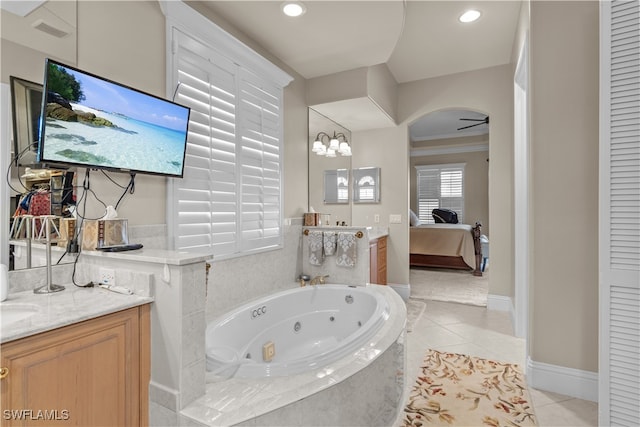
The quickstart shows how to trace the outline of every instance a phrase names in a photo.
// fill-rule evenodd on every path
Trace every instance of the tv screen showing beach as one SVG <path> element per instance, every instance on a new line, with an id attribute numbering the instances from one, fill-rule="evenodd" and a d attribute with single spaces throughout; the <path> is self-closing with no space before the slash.
<path id="1" fill-rule="evenodd" d="M 46 65 L 42 109 L 39 154 L 39 162 L 72 165 L 121 171 L 135 172 L 181 177 L 183 172 L 190 109 L 174 103 L 48 59 Z"/>

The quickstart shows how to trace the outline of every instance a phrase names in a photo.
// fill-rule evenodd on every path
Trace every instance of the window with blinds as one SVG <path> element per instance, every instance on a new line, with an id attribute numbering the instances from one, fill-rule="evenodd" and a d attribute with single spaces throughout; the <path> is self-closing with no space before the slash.
<path id="1" fill-rule="evenodd" d="M 460 222 L 464 222 L 464 164 L 447 164 L 441 165 L 416 166 L 417 180 L 418 214 L 421 224 L 435 223 L 432 214 L 432 210 L 438 208 L 450 209 L 456 212 Z"/>
<path id="2" fill-rule="evenodd" d="M 170 195 L 171 225 L 174 249 L 212 252 L 217 260 L 265 250 L 282 247 L 282 86 L 252 72 L 237 61 L 222 54 L 196 38 L 174 29 L 172 33 L 173 48 L 172 65 L 177 87 L 174 101 L 191 108 L 191 115 L 185 164 L 184 179 L 172 180 Z"/>

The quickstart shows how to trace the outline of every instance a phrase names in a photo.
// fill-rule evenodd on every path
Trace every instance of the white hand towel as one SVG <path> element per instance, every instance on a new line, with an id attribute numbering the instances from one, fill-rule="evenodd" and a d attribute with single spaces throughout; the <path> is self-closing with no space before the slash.
<path id="1" fill-rule="evenodd" d="M 308 235 L 309 261 L 310 265 L 322 265 L 324 259 L 323 242 L 323 231 L 310 231 Z"/>
<path id="2" fill-rule="evenodd" d="M 323 242 L 324 252 L 325 256 L 329 256 L 334 255 L 336 251 L 337 237 L 336 232 L 332 231 L 328 231 L 323 233 L 323 238 L 324 238 Z"/>
<path id="3" fill-rule="evenodd" d="M 355 233 L 351 232 L 339 232 L 337 238 L 337 252 L 336 265 L 343 267 L 354 267 L 356 262 L 357 244 Z"/>

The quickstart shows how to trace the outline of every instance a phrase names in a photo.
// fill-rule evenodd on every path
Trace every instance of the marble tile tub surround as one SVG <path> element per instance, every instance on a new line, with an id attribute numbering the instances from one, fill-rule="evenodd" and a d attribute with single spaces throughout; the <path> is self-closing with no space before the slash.
<path id="1" fill-rule="evenodd" d="M 385 295 L 390 304 L 391 316 L 373 337 L 356 351 L 330 365 L 297 375 L 265 378 L 234 378 L 224 381 L 207 384 L 206 394 L 184 409 L 179 417 L 179 425 L 219 426 L 224 425 L 357 425 L 391 425 L 402 405 L 406 359 L 404 351 L 406 316 L 405 304 L 395 291 L 385 286 L 369 285 Z M 173 419 L 158 420 L 157 425 L 170 425 Z M 368 399 L 353 398 L 362 394 L 365 389 Z"/>
<path id="2" fill-rule="evenodd" d="M 370 281 L 370 272 L 369 241 L 382 236 L 388 235 L 388 229 L 383 227 L 359 227 L 355 226 L 341 227 L 329 227 L 325 226 L 315 227 L 306 226 L 303 229 L 331 232 L 339 232 L 343 231 L 353 232 L 362 231 L 365 235 L 361 238 L 356 239 L 357 248 L 356 257 L 356 265 L 352 268 L 347 268 L 336 265 L 336 255 L 326 256 L 321 266 L 317 266 L 309 263 L 309 256 L 308 237 L 303 234 L 302 251 L 302 262 L 303 272 L 313 277 L 321 275 L 330 275 L 327 279 L 327 283 L 332 283 L 362 286 Z"/>
<path id="3" fill-rule="evenodd" d="M 297 279 L 303 271 L 301 262 L 302 250 L 302 218 L 291 218 L 284 221 L 284 247 L 279 250 L 274 250 L 227 260 L 214 261 L 210 271 L 207 296 L 208 294 L 206 312 L 207 322 L 211 321 L 223 314 L 252 300 L 266 296 L 279 291 L 290 289 L 298 285 Z"/>
<path id="4" fill-rule="evenodd" d="M 205 346 L 204 342 L 206 294 L 206 261 L 212 258 L 212 254 L 197 254 L 178 251 L 169 251 L 157 249 L 149 249 L 145 248 L 136 251 L 107 253 L 95 251 L 85 252 L 80 259 L 84 273 L 93 274 L 101 268 L 114 268 L 117 285 L 127 283 L 128 278 L 143 278 L 150 288 L 154 299 L 151 312 L 151 368 L 150 403 L 162 406 L 169 411 L 176 412 L 187 405 L 205 392 L 204 374 L 205 370 Z"/>
<path id="5" fill-rule="evenodd" d="M 168 231 L 166 224 L 151 224 L 145 225 L 128 226 L 128 238 L 130 243 L 141 243 L 145 248 L 154 249 L 167 249 L 167 237 Z"/>

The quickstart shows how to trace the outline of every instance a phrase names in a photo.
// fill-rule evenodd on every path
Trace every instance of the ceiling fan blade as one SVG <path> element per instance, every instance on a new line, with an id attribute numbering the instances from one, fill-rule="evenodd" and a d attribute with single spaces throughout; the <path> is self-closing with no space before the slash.
<path id="1" fill-rule="evenodd" d="M 486 120 L 486 118 L 480 119 L 464 118 L 459 118 L 459 120 L 470 121 L 476 121 L 485 122 Z"/>
<path id="2" fill-rule="evenodd" d="M 477 126 L 484 124 L 485 124 L 483 121 L 482 123 L 478 123 L 463 127 L 457 129 L 457 130 L 461 130 Z"/>

